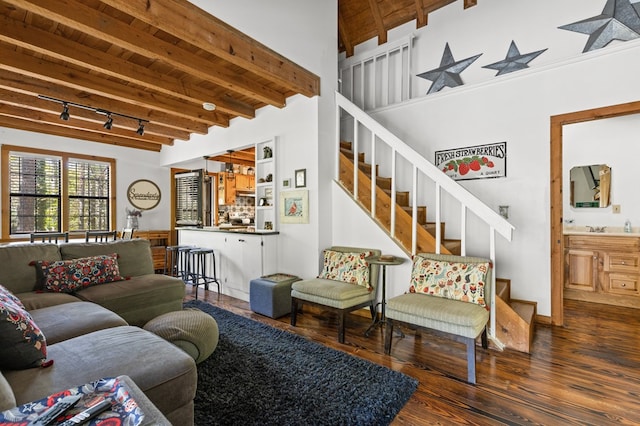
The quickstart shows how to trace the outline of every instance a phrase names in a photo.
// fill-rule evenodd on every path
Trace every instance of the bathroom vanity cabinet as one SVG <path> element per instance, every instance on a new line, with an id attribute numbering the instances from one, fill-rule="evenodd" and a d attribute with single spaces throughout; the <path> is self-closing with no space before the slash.
<path id="1" fill-rule="evenodd" d="M 565 298 L 625 306 L 640 307 L 640 235 L 636 234 L 623 235 L 609 235 L 603 233 L 590 235 L 565 235 Z"/>

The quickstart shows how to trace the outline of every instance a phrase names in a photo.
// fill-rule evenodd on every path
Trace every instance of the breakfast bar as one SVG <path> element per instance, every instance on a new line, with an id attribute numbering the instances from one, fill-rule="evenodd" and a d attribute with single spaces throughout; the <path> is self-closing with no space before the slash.
<path id="1" fill-rule="evenodd" d="M 187 227 L 178 229 L 178 244 L 213 249 L 215 254 L 217 276 L 221 283 L 221 293 L 249 302 L 249 284 L 252 279 L 277 272 L 277 231 L 254 231 L 251 227 L 241 226 L 232 227 L 207 227 L 203 228 Z M 212 265 L 208 266 L 212 270 Z"/>

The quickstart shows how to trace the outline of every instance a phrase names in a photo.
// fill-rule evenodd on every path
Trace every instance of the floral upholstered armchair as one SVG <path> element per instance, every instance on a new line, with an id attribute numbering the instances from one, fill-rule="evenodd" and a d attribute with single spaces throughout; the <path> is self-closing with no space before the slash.
<path id="1" fill-rule="evenodd" d="M 373 319 L 375 316 L 376 292 L 378 281 L 379 267 L 375 264 L 370 264 L 365 259 L 371 256 L 381 254 L 380 250 L 365 248 L 335 246 L 323 251 L 323 267 L 318 277 L 293 283 L 291 294 L 292 298 L 291 321 L 292 326 L 296 326 L 298 310 L 305 304 L 315 305 L 336 312 L 339 318 L 338 325 L 338 339 L 340 343 L 344 343 L 345 335 L 345 325 L 347 313 L 369 306 Z"/>

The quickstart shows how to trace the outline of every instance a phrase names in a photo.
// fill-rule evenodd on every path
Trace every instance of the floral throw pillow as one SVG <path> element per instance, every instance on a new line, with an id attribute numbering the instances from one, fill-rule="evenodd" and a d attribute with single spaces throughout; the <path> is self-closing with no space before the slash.
<path id="1" fill-rule="evenodd" d="M 364 259 L 372 255 L 371 251 L 363 252 L 342 252 L 330 250 L 324 250 L 324 260 L 323 269 L 318 278 L 340 281 L 366 287 L 370 292 L 372 289 L 369 280 L 369 263 Z"/>
<path id="2" fill-rule="evenodd" d="M 443 261 L 429 259 L 416 255 L 414 258 L 409 292 L 414 293 L 420 293 L 477 304 L 487 308 L 484 294 L 487 274 L 490 267 L 490 263 L 463 263 Z"/>
<path id="3" fill-rule="evenodd" d="M 15 296 L 4 287 L 0 285 L 0 369 L 16 370 L 42 366 L 47 356 L 45 337 L 23 305 Z"/>
<path id="4" fill-rule="evenodd" d="M 125 280 L 120 274 L 117 259 L 118 255 L 115 253 L 111 254 L 95 256 L 68 260 L 52 261 L 35 261 L 37 269 L 42 272 L 44 288 L 49 291 L 56 292 L 71 293 L 93 285 L 105 284 L 111 282 Z"/>

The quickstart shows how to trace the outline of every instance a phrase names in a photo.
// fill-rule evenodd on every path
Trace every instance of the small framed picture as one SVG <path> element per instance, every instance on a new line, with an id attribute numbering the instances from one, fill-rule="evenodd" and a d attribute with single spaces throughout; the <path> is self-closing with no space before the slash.
<path id="1" fill-rule="evenodd" d="M 298 188 L 306 187 L 306 169 L 300 169 L 295 171 L 295 187 Z"/>
<path id="2" fill-rule="evenodd" d="M 290 179 L 284 179 L 282 183 L 282 186 L 285 188 L 289 188 L 290 186 Z"/>

